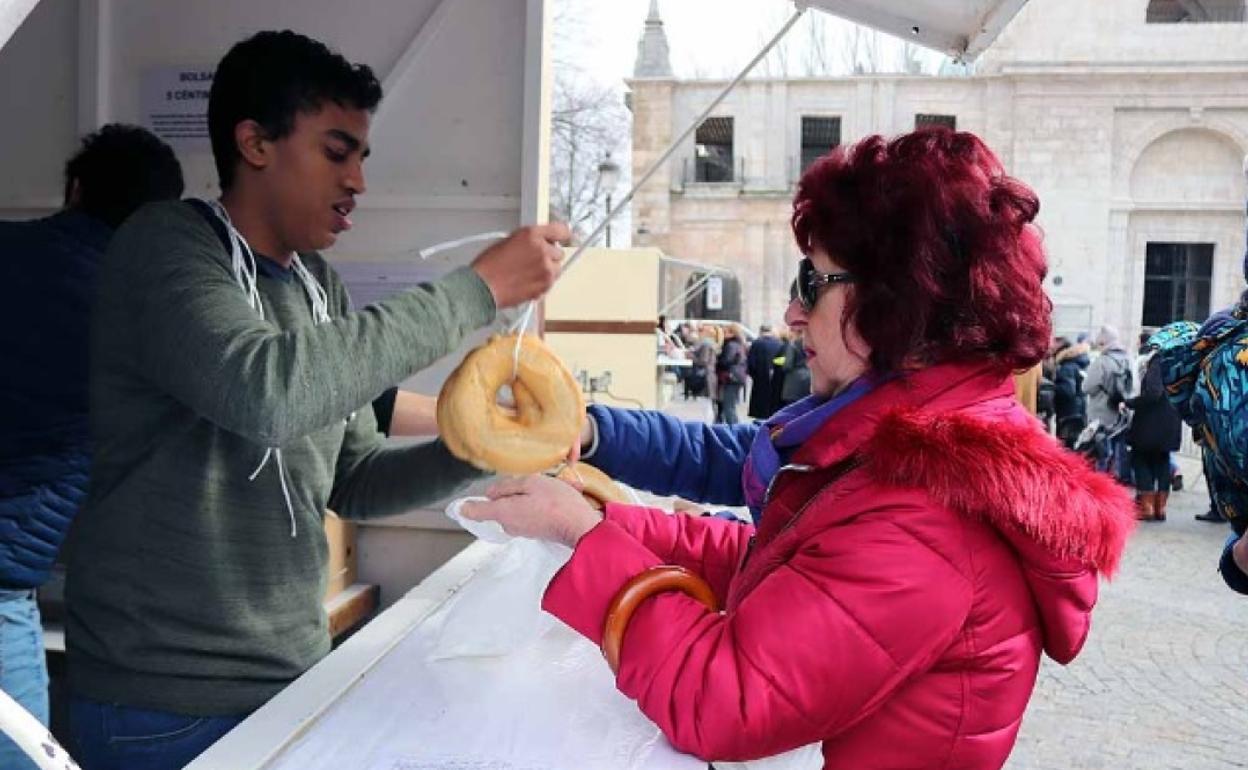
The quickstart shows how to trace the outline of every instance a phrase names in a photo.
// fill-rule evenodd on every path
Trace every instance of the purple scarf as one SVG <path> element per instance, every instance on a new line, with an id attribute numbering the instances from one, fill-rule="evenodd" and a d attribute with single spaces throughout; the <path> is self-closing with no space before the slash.
<path id="1" fill-rule="evenodd" d="M 748 456 L 743 466 L 742 479 L 745 500 L 755 524 L 759 523 L 769 484 L 795 449 L 809 439 L 835 414 L 871 391 L 878 383 L 876 378 L 865 375 L 856 380 L 843 392 L 829 399 L 812 395 L 787 406 L 765 421 L 756 433 Z"/>

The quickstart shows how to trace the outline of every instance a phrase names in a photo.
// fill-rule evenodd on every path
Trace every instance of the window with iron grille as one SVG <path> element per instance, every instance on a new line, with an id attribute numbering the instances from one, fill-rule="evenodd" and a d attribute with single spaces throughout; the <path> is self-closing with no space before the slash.
<path id="1" fill-rule="evenodd" d="M 1146 12 L 1146 22 L 1152 24 L 1181 23 L 1241 23 L 1245 21 L 1245 0 L 1150 0 Z"/>
<path id="2" fill-rule="evenodd" d="M 695 182 L 730 182 L 734 180 L 733 117 L 713 117 L 705 120 L 697 129 L 695 135 Z"/>
<path id="3" fill-rule="evenodd" d="M 801 120 L 801 157 L 800 168 L 803 173 L 815 160 L 830 152 L 841 143 L 841 119 L 837 117 L 815 117 L 803 116 Z"/>
<path id="4" fill-rule="evenodd" d="M 922 128 L 928 126 L 943 126 L 951 130 L 956 130 L 956 116 L 952 115 L 919 113 L 915 115 L 915 129 Z"/>
<path id="5" fill-rule="evenodd" d="M 1210 296 L 1214 243 L 1183 243 L 1149 242 L 1146 247 L 1145 281 L 1142 325 L 1148 327 L 1160 327 L 1177 320 L 1188 320 L 1202 322 L 1209 316 Z"/>

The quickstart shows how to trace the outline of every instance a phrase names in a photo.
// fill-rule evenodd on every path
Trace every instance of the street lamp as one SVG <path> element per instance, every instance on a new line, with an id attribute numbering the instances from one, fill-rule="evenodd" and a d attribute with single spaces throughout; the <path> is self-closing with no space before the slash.
<path id="1" fill-rule="evenodd" d="M 611 160 L 610 152 L 607 152 L 602 162 L 598 165 L 599 181 L 600 187 L 605 190 L 606 200 L 606 213 L 609 218 L 612 208 L 612 194 L 619 181 L 620 167 Z M 605 233 L 606 247 L 611 248 L 611 227 L 608 219 Z"/>

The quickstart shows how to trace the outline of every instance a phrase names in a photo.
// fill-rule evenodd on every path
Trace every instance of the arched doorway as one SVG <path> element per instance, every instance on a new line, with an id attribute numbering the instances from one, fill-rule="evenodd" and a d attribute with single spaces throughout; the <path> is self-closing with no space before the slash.
<path id="1" fill-rule="evenodd" d="M 1195 127 L 1164 132 L 1142 150 L 1131 167 L 1129 182 L 1131 205 L 1127 230 L 1129 257 L 1126 267 L 1128 298 L 1124 330 L 1132 332 L 1181 319 L 1203 321 L 1211 312 L 1233 302 L 1243 288 L 1245 182 L 1242 167 L 1243 150 L 1231 137 L 1209 128 Z"/>

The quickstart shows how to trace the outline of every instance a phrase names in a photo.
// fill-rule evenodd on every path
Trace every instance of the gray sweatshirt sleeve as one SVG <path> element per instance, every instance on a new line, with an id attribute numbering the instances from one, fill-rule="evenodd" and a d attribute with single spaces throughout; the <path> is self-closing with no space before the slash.
<path id="1" fill-rule="evenodd" d="M 451 455 L 441 440 L 405 447 L 387 447 L 376 428 L 375 419 L 370 409 L 363 409 L 348 425 L 338 460 L 329 507 L 344 518 L 359 519 L 387 516 L 449 498 L 471 482 L 488 475 Z"/>
<path id="2" fill-rule="evenodd" d="M 469 268 L 459 268 L 440 279 L 320 325 L 284 330 L 257 316 L 237 284 L 216 235 L 198 213 L 182 203 L 145 207 L 118 231 L 104 260 L 126 275 L 128 296 L 111 300 L 130 302 L 145 334 L 139 345 L 139 363 L 161 388 L 211 422 L 262 445 L 274 447 L 332 424 L 368 404 L 376 395 L 454 349 L 468 333 L 492 321 L 496 310 L 488 286 Z"/>
<path id="3" fill-rule="evenodd" d="M 329 507 L 347 519 L 366 519 L 398 514 L 417 507 L 427 506 L 450 497 L 473 481 L 488 474 L 454 457 L 440 440 L 422 444 L 398 447 L 388 446 L 378 429 L 373 409 L 365 407 L 347 424 L 336 466 Z M 341 313 L 346 313 L 351 305 L 344 288 L 334 275 L 329 290 Z"/>

